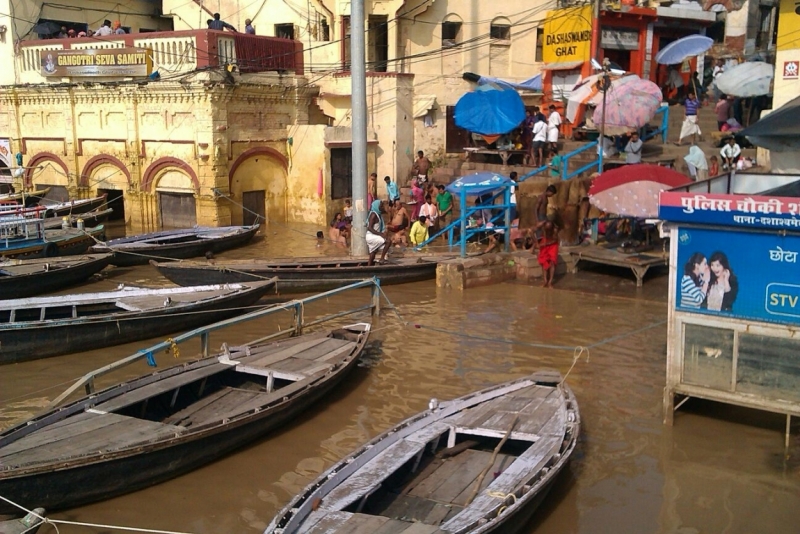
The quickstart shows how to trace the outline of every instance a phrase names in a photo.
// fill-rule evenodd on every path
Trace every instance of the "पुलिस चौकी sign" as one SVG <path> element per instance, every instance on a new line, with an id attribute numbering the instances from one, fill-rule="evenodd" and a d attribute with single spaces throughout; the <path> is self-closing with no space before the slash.
<path id="1" fill-rule="evenodd" d="M 768 197 L 764 196 L 709 194 L 664 191 L 659 194 L 659 219 L 669 221 L 758 228 L 781 229 L 800 232 L 800 199 L 788 197 Z"/>
<path id="2" fill-rule="evenodd" d="M 545 20 L 543 30 L 544 43 L 542 44 L 543 62 L 548 63 L 580 62 L 589 60 L 591 42 L 592 22 L 592 9 L 591 5 L 549 11 Z"/>
<path id="3" fill-rule="evenodd" d="M 152 71 L 152 49 L 142 48 L 127 47 L 127 48 L 70 50 L 40 50 L 42 76 L 75 77 L 124 77 L 149 76 Z"/>
<path id="4" fill-rule="evenodd" d="M 728 316 L 735 318 L 777 323 L 800 324 L 800 236 L 690 228 L 678 228 L 677 251 L 676 311 Z"/>

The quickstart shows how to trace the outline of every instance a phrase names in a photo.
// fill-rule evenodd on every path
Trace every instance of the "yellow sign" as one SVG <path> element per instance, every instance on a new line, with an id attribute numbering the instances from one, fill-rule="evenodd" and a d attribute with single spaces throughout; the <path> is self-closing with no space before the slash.
<path id="1" fill-rule="evenodd" d="M 548 63 L 558 63 L 584 61 L 589 61 L 591 46 L 592 20 L 592 5 L 549 11 L 544 23 L 543 34 L 544 39 L 543 48 L 543 62 Z"/>
<path id="2" fill-rule="evenodd" d="M 151 49 L 128 47 L 130 48 L 98 49 L 72 50 L 44 50 L 40 51 L 42 74 L 46 76 L 73 77 L 112 77 L 116 76 L 123 77 L 148 76 L 152 71 L 152 53 Z"/>
<path id="3" fill-rule="evenodd" d="M 800 0 L 780 0 L 780 12 L 778 20 L 777 51 L 800 48 Z"/>

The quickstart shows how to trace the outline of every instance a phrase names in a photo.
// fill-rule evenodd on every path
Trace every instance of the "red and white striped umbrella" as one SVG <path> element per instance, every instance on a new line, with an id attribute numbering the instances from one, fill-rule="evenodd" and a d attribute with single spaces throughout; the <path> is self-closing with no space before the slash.
<path id="1" fill-rule="evenodd" d="M 692 182 L 687 176 L 666 167 L 647 164 L 632 164 L 604 172 L 594 179 L 588 193 L 591 204 L 606 212 L 626 216 L 645 218 L 658 217 L 659 192 Z"/>

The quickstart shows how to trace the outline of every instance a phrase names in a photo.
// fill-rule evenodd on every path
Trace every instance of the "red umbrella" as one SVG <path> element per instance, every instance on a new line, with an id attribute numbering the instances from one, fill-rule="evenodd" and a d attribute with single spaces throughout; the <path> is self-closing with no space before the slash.
<path id="1" fill-rule="evenodd" d="M 656 165 L 642 164 L 630 164 L 603 173 L 594 180 L 589 190 L 590 203 L 603 211 L 620 215 L 644 218 L 657 217 L 659 192 L 690 183 L 690 178 L 669 168 Z"/>

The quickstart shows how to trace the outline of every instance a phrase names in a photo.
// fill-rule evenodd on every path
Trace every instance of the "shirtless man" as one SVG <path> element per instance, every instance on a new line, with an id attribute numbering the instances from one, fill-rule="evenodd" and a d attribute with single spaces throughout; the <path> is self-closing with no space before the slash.
<path id="1" fill-rule="evenodd" d="M 428 179 L 428 172 L 431 165 L 429 160 L 424 155 L 423 151 L 417 151 L 417 158 L 414 163 L 412 169 L 412 175 L 416 177 L 420 185 L 427 183 Z"/>
<path id="2" fill-rule="evenodd" d="M 388 229 L 392 234 L 391 239 L 391 243 L 396 246 L 402 246 L 407 247 L 407 230 L 409 226 L 409 222 L 410 218 L 404 204 L 400 202 L 394 202 L 392 208 L 392 217 Z"/>

